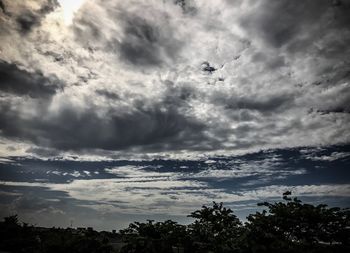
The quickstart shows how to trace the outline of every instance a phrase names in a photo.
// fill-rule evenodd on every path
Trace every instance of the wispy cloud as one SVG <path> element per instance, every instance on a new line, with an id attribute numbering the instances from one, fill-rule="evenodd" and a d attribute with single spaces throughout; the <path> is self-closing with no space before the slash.
<path id="1" fill-rule="evenodd" d="M 91 202 L 86 207 L 101 209 L 105 212 L 107 206 L 110 212 L 122 211 L 137 214 L 154 214 L 183 215 L 203 204 L 209 203 L 213 200 L 227 203 L 231 203 L 245 201 L 255 201 L 265 199 L 280 197 L 285 190 L 292 190 L 296 195 L 303 196 L 319 196 L 328 197 L 332 196 L 343 197 L 349 196 L 350 192 L 350 184 L 338 185 L 309 185 L 297 186 L 275 185 L 264 187 L 259 187 L 253 190 L 231 191 L 227 191 L 208 187 L 205 183 L 196 181 L 170 180 L 152 180 L 144 181 L 124 179 L 93 179 L 91 180 L 75 180 L 67 184 L 34 183 L 18 182 L 1 182 L 1 185 L 14 186 L 37 187 L 43 187 L 55 191 L 60 191 L 65 192 L 72 198 Z"/>
<path id="2" fill-rule="evenodd" d="M 315 161 L 334 161 L 340 159 L 348 158 L 350 156 L 350 152 L 332 152 L 331 154 L 327 155 L 323 155 L 316 152 L 311 152 L 313 151 L 309 152 L 308 152 L 304 155 L 306 159 L 309 159 Z"/>

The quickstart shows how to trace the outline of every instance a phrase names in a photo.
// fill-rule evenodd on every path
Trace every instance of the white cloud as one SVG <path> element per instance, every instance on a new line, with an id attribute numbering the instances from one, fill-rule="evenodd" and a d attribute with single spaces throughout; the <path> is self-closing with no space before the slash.
<path id="1" fill-rule="evenodd" d="M 119 166 L 121 167 L 107 168 L 105 170 L 106 172 L 125 178 L 139 178 L 137 179 L 144 178 L 159 178 L 159 177 L 163 178 L 172 177 L 172 178 L 177 177 L 178 173 L 174 172 L 152 172 L 143 170 L 143 167 L 137 166 Z"/>

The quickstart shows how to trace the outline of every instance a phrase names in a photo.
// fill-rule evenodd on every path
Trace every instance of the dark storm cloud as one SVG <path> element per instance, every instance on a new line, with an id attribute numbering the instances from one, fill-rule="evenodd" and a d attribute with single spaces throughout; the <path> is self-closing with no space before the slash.
<path id="1" fill-rule="evenodd" d="M 113 100 L 119 100 L 120 98 L 120 96 L 116 93 L 105 90 L 99 89 L 100 90 L 96 90 L 96 92 L 97 94 L 102 96 L 108 99 Z"/>
<path id="2" fill-rule="evenodd" d="M 181 7 L 182 11 L 186 14 L 194 14 L 196 13 L 196 9 L 193 5 L 193 2 L 190 0 L 173 0 L 174 4 L 179 5 L 177 6 Z"/>
<path id="3" fill-rule="evenodd" d="M 334 93 L 334 92 L 326 95 L 322 97 L 323 99 L 323 103 L 318 106 L 311 109 L 310 112 L 316 111 L 322 114 L 341 113 L 349 113 L 350 111 L 350 87 L 347 85 L 342 85 L 342 83 L 339 83 L 338 86 L 334 87 L 334 89 L 338 89 L 338 92 Z M 329 84 L 320 84 L 321 87 L 330 87 Z M 344 83 L 348 82 L 345 78 Z"/>
<path id="4" fill-rule="evenodd" d="M 174 59 L 179 49 L 180 42 L 162 33 L 162 29 L 159 29 L 159 25 L 152 24 L 145 19 L 137 16 L 125 15 L 124 37 L 118 47 L 121 58 L 125 61 L 134 65 L 139 66 L 149 67 L 162 65 L 164 58 Z"/>
<path id="5" fill-rule="evenodd" d="M 109 18 L 112 22 L 107 26 L 114 31 L 116 30 L 119 32 L 111 35 L 110 33 L 106 34 L 100 27 L 105 24 L 99 23 L 99 20 L 89 18 L 89 15 L 82 15 L 89 10 L 83 10 L 79 16 L 75 18 L 73 28 L 78 42 L 87 46 L 95 47 L 116 55 L 119 59 L 128 64 L 137 67 L 161 67 L 164 63 L 175 60 L 181 48 L 183 43 L 174 36 L 176 29 L 172 26 L 168 16 L 158 10 L 149 10 L 147 9 L 130 12 L 125 6 L 116 8 L 112 6 L 109 9 L 107 4 L 106 7 Z"/>
<path id="6" fill-rule="evenodd" d="M 316 111 L 322 114 L 338 113 L 350 113 L 350 110 L 349 109 L 341 108 L 334 108 L 336 109 L 328 110 L 318 110 Z"/>
<path id="7" fill-rule="evenodd" d="M 280 110 L 282 108 L 288 108 L 289 105 L 294 101 L 294 97 L 287 94 L 283 96 L 273 96 L 269 98 L 253 99 L 248 99 L 250 98 L 244 99 L 239 99 L 232 105 L 228 105 L 228 108 L 233 108 L 238 107 L 236 108 L 243 109 L 256 110 L 267 113 Z"/>
<path id="8" fill-rule="evenodd" d="M 19 139 L 41 145 L 63 150 L 73 150 L 96 149 L 115 150 L 124 149 L 137 146 L 144 146 L 161 151 L 182 148 L 184 142 L 189 149 L 191 145 L 199 145 L 198 141 L 202 138 L 201 132 L 204 126 L 195 120 L 182 115 L 174 106 L 168 106 L 164 104 L 145 105 L 142 101 L 138 101 L 129 112 L 119 113 L 117 109 L 111 109 L 107 115 L 100 116 L 94 108 L 87 109 L 82 112 L 76 111 L 72 108 L 61 109 L 59 113 L 54 116 L 44 112 L 43 114 L 28 118 L 23 118 L 19 116 L 15 109 L 10 108 L 9 106 L 3 105 L 1 109 L 1 121 L 0 128 L 4 137 Z"/>
<path id="9" fill-rule="evenodd" d="M 17 22 L 19 27 L 20 32 L 24 34 L 28 33 L 35 27 L 40 25 L 42 20 L 48 13 L 52 12 L 55 8 L 59 6 L 59 3 L 55 0 L 49 0 L 37 11 L 36 11 L 28 9 L 22 12 L 16 19 Z"/>
<path id="10" fill-rule="evenodd" d="M 21 96 L 29 96 L 33 98 L 47 98 L 55 95 L 57 91 L 62 85 L 58 79 L 54 77 L 50 78 L 46 77 L 39 71 L 32 73 L 25 70 L 19 68 L 16 64 L 10 63 L 0 60 L 0 90 L 3 92 Z"/>
<path id="11" fill-rule="evenodd" d="M 40 157 L 56 157 L 60 154 L 59 153 L 57 150 L 48 148 L 35 147 L 31 147 L 26 150 L 27 153 L 31 154 L 35 154 L 39 156 Z"/>
<path id="12" fill-rule="evenodd" d="M 6 11 L 5 6 L 2 0 L 0 0 L 0 7 L 4 13 Z"/>
<path id="13" fill-rule="evenodd" d="M 28 33 L 34 27 L 39 25 L 40 23 L 40 17 L 34 13 L 30 11 L 26 11 L 22 13 L 21 14 L 17 19 L 17 22 L 22 33 Z"/>
<path id="14" fill-rule="evenodd" d="M 350 23 L 350 15 L 349 1 L 341 1 L 341 5 L 334 5 L 331 1 L 327 0 L 313 1 L 314 0 L 298 1 L 279 0 L 267 1 L 259 1 L 254 10 L 246 16 L 241 19 L 241 25 L 253 34 L 257 34 L 265 41 L 272 46 L 278 48 L 286 45 L 289 51 L 294 52 L 303 51 L 310 46 L 310 43 L 318 37 L 324 37 L 326 30 L 335 30 L 349 27 Z M 338 42 L 337 43 L 342 44 L 345 42 Z M 324 53 L 328 52 L 324 49 Z"/>
<path id="15" fill-rule="evenodd" d="M 260 10 L 253 16 L 246 17 L 242 19 L 242 25 L 258 33 L 262 38 L 275 47 L 280 47 L 294 39 L 298 34 L 304 25 L 310 25 L 310 23 L 315 21 L 319 18 L 321 13 L 325 13 L 324 12 L 328 6 L 323 3 L 327 2 L 329 5 L 329 1 L 290 1 L 284 0 L 280 1 L 275 0 L 271 1 L 260 1 L 260 5 L 256 7 Z"/>
<path id="16" fill-rule="evenodd" d="M 237 110 L 244 109 L 253 111 L 257 111 L 263 114 L 268 114 L 275 113 L 287 110 L 293 105 L 295 98 L 294 94 L 273 94 L 271 95 L 265 94 L 265 96 L 253 96 L 249 97 L 245 96 L 235 96 L 219 93 L 212 96 L 213 103 L 223 105 L 226 109 L 231 110 Z M 248 119 L 251 120 L 251 118 Z"/>
<path id="17" fill-rule="evenodd" d="M 8 13 L 6 9 L 6 7 L 3 1 L 1 0 L 0 1 L 0 8 L 4 14 L 8 15 Z"/>
<path id="18" fill-rule="evenodd" d="M 49 13 L 53 11 L 59 6 L 61 5 L 59 4 L 58 0 L 47 0 L 47 1 L 42 7 L 39 12 L 44 15 Z"/>

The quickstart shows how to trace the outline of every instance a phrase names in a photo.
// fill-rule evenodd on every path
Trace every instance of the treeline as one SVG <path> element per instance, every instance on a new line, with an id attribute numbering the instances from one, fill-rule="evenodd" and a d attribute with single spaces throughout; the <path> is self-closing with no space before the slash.
<path id="1" fill-rule="evenodd" d="M 350 209 L 330 208 L 326 205 L 314 205 L 302 203 L 299 199 L 290 197 L 291 192 L 285 192 L 283 196 L 283 201 L 275 203 L 264 202 L 257 205 L 265 207 L 263 211 L 247 216 L 247 220 L 244 224 L 236 217 L 231 209 L 225 207 L 220 203 L 213 202 L 213 206 L 204 206 L 199 210 L 193 212 L 188 216 L 193 218 L 194 222 L 188 225 L 182 225 L 170 220 L 162 222 L 156 222 L 149 220 L 143 223 L 139 222 L 131 223 L 128 228 L 121 230 L 117 237 L 122 247 L 115 247 L 115 237 L 93 231 L 78 235 L 63 229 L 52 230 L 43 234 L 34 233 L 35 229 L 27 225 L 21 225 L 9 218 L 5 218 L 5 222 L 1 223 L 0 250 L 11 252 L 38 252 L 107 253 L 115 252 L 128 253 L 161 253 L 186 252 L 197 253 L 208 252 L 221 253 L 232 252 L 243 253 L 276 252 L 350 252 Z"/>
<path id="2" fill-rule="evenodd" d="M 172 221 L 158 222 L 149 221 L 145 223 L 132 222 L 127 229 L 120 231 L 127 239 L 128 245 L 122 249 L 122 253 L 141 252 L 213 252 L 217 253 L 236 252 L 246 253 L 267 252 L 350 252 L 350 209 L 330 208 L 325 205 L 312 205 L 302 203 L 299 199 L 290 197 L 291 192 L 287 192 L 283 194 L 283 202 L 273 203 L 264 202 L 257 205 L 267 207 L 261 212 L 257 212 L 248 216 L 244 224 L 234 215 L 232 210 L 214 202 L 212 207 L 204 206 L 199 210 L 192 212 L 189 216 L 195 219 L 193 223 L 185 226 Z"/>

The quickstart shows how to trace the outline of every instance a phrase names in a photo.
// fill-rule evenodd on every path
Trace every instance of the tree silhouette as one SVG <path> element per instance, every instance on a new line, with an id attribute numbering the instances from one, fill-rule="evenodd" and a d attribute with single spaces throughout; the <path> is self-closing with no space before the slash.
<path id="1" fill-rule="evenodd" d="M 234 215 L 232 210 L 223 206 L 223 203 L 219 203 L 213 202 L 213 207 L 203 206 L 202 209 L 191 213 L 189 216 L 196 219 L 189 227 L 189 232 L 191 236 L 195 242 L 199 242 L 202 250 L 212 250 L 215 252 L 231 252 L 236 251 L 239 246 L 239 238 L 241 237 L 243 230 L 242 224 L 238 218 Z"/>
<path id="2" fill-rule="evenodd" d="M 279 252 L 282 250 L 285 252 L 296 252 L 313 250 L 330 252 L 331 248 L 337 249 L 349 246 L 350 231 L 349 228 L 349 209 L 329 208 L 325 205 L 317 205 L 303 204 L 299 199 L 290 197 L 291 192 L 287 192 L 283 194 L 284 202 L 272 203 L 264 202 L 257 205 L 264 206 L 268 209 L 248 216 L 246 225 L 247 231 L 246 238 L 248 247 L 253 250 L 250 252 Z M 329 246 L 335 245 L 334 248 Z"/>

